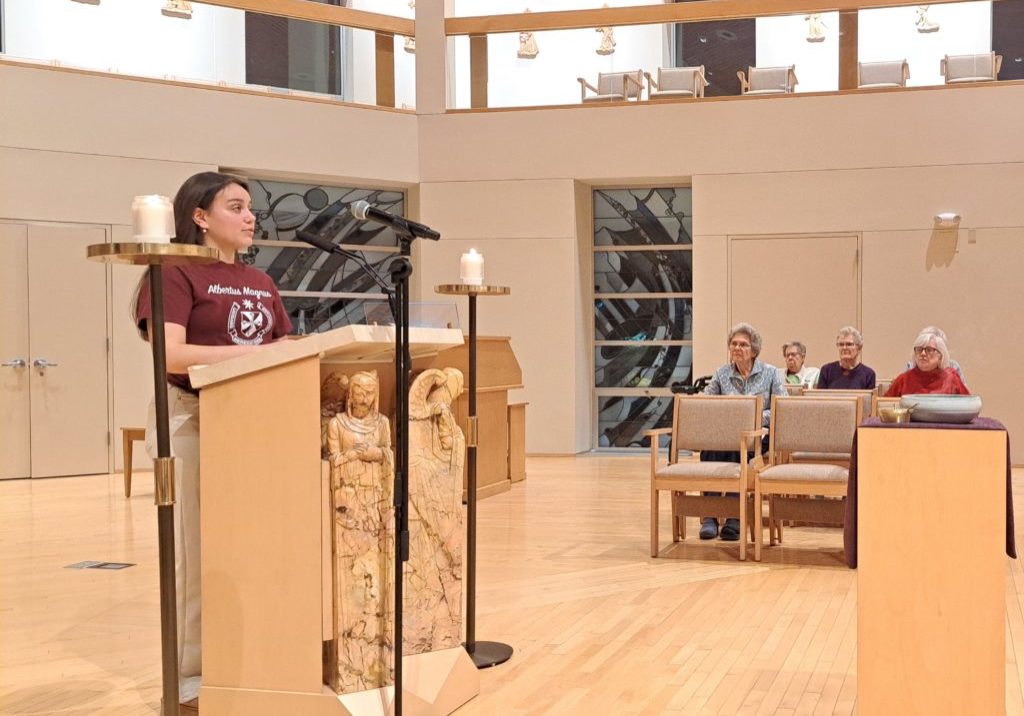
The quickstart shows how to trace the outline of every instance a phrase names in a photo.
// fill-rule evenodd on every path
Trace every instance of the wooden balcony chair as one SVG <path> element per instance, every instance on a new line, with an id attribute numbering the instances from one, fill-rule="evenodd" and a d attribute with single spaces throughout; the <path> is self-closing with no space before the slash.
<path id="1" fill-rule="evenodd" d="M 882 88 L 905 87 L 910 76 L 908 63 L 906 59 L 901 60 L 874 62 L 858 62 L 858 88 Z"/>
<path id="2" fill-rule="evenodd" d="M 765 431 L 761 428 L 763 399 L 756 396 L 675 395 L 672 427 L 645 432 L 651 442 L 651 557 L 658 557 L 659 492 L 666 489 L 672 492 L 672 523 L 673 543 L 685 538 L 685 516 L 726 518 L 738 517 L 740 521 L 739 560 L 745 560 L 749 527 L 748 505 L 752 483 L 747 453 L 752 450 L 760 455 L 760 441 Z M 740 463 L 679 460 L 680 452 L 685 450 L 740 451 Z M 671 435 L 667 464 L 660 461 L 659 435 Z M 702 495 L 703 492 L 725 493 L 736 492 L 740 496 Z"/>
<path id="3" fill-rule="evenodd" d="M 997 80 L 1002 61 L 1002 56 L 992 52 L 978 54 L 960 55 L 946 55 L 940 62 L 940 71 L 944 78 L 946 84 L 954 84 L 993 81 Z"/>
<path id="4" fill-rule="evenodd" d="M 742 70 L 737 72 L 741 87 L 741 93 L 745 95 L 760 95 L 793 93 L 798 82 L 795 72 L 795 65 L 779 67 L 749 67 L 746 73 Z"/>
<path id="5" fill-rule="evenodd" d="M 643 73 L 648 83 L 648 99 L 653 100 L 686 97 L 698 98 L 704 96 L 704 88 L 709 84 L 705 76 L 705 69 L 704 65 L 692 67 L 662 67 L 658 69 L 657 81 L 648 72 Z"/>
<path id="6" fill-rule="evenodd" d="M 784 456 L 799 452 L 824 454 L 850 452 L 855 433 L 862 417 L 862 401 L 855 397 L 829 398 L 772 396 L 770 444 L 767 464 L 756 458 L 752 466 L 754 486 L 755 561 L 760 561 L 763 541 L 763 501 L 766 496 L 769 502 L 769 545 L 781 540 L 781 529 L 775 529 L 784 520 L 799 520 L 805 522 L 843 525 L 845 507 L 841 499 L 810 500 L 807 496 L 846 498 L 849 468 L 829 463 L 797 463 L 786 461 Z"/>
<path id="7" fill-rule="evenodd" d="M 581 86 L 581 102 L 586 103 L 637 100 L 642 96 L 644 72 L 639 69 L 634 71 L 605 73 L 599 73 L 596 88 L 580 76 L 577 80 Z M 588 89 L 595 94 L 591 95 L 586 94 Z"/>

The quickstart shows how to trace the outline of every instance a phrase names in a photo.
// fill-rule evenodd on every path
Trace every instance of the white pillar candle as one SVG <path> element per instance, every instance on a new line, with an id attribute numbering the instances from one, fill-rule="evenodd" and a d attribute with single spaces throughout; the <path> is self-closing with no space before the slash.
<path id="1" fill-rule="evenodd" d="M 484 261 L 483 256 L 475 251 L 475 249 L 470 249 L 469 253 L 462 254 L 460 264 L 460 276 L 463 284 L 479 286 L 483 284 L 483 267 Z"/>
<path id="2" fill-rule="evenodd" d="M 134 197 L 132 204 L 133 236 L 137 242 L 169 243 L 175 233 L 174 226 L 173 207 L 170 199 L 164 196 L 156 195 L 144 195 Z"/>

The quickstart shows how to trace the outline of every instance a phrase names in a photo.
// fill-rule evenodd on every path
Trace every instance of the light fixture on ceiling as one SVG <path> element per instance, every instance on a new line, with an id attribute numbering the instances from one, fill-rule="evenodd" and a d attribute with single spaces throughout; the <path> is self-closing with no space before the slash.
<path id="1" fill-rule="evenodd" d="M 169 17 L 173 17 L 185 19 L 190 19 L 192 16 L 192 4 L 187 0 L 167 0 L 166 5 L 161 9 L 162 14 Z"/>
<path id="2" fill-rule="evenodd" d="M 98 5 L 100 4 L 100 0 L 73 0 L 82 4 Z"/>
<path id="3" fill-rule="evenodd" d="M 935 215 L 934 218 L 934 227 L 940 229 L 958 229 L 962 218 L 960 215 L 952 212 L 943 212 Z"/>

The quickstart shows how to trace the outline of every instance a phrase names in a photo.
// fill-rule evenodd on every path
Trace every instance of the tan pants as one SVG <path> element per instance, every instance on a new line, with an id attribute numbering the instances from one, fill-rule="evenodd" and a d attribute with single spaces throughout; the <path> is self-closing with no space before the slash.
<path id="1" fill-rule="evenodd" d="M 177 615 L 177 634 L 180 702 L 185 702 L 198 696 L 201 672 L 201 594 L 200 547 L 199 397 L 172 386 L 168 386 L 168 411 L 171 454 L 174 459 L 176 501 L 174 512 Z M 157 457 L 157 442 L 155 422 L 155 403 L 150 403 L 145 440 L 147 452 L 153 458 Z"/>

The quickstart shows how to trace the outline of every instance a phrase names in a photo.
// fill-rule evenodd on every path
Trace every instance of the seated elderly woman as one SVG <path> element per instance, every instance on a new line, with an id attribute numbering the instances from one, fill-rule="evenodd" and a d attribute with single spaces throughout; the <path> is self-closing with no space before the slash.
<path id="1" fill-rule="evenodd" d="M 860 362 L 863 345 L 862 334 L 852 326 L 846 326 L 839 329 L 836 342 L 839 353 L 839 360 L 825 364 L 820 370 L 816 386 L 820 389 L 868 389 L 873 390 L 876 386 L 876 376 L 874 370 Z"/>
<path id="2" fill-rule="evenodd" d="M 818 368 L 805 365 L 806 355 L 806 347 L 801 341 L 792 341 L 783 345 L 782 349 L 786 367 L 785 379 L 788 384 L 801 385 L 805 387 L 813 387 L 817 380 L 818 374 Z"/>
<path id="3" fill-rule="evenodd" d="M 949 349 L 949 341 L 944 331 L 940 328 L 936 326 L 928 326 L 920 330 L 920 334 L 934 334 L 945 343 L 948 351 Z M 949 361 L 949 367 L 953 369 L 957 374 L 966 387 L 966 378 L 960 364 L 950 356 Z M 915 361 L 911 360 L 906 363 L 906 370 L 910 370 L 914 367 Z"/>
<path id="4" fill-rule="evenodd" d="M 739 322 L 729 333 L 728 343 L 730 362 L 717 370 L 705 390 L 705 394 L 722 395 L 762 395 L 764 407 L 762 425 L 767 428 L 769 424 L 771 400 L 772 395 L 786 396 L 782 371 L 777 367 L 763 363 L 757 359 L 762 347 L 761 335 L 752 325 Z M 740 462 L 740 452 L 720 451 L 701 451 L 700 461 Z M 734 541 L 739 539 L 741 532 L 738 518 L 727 518 L 720 535 L 722 540 Z M 719 535 L 718 519 L 711 517 L 703 518 L 699 533 L 700 539 L 712 539 Z M 762 444 L 762 453 L 768 450 L 768 439 L 766 435 Z"/>
<path id="5" fill-rule="evenodd" d="M 950 365 L 949 353 L 944 339 L 933 332 L 922 332 L 914 342 L 913 350 L 915 366 L 896 377 L 886 394 L 887 397 L 897 397 L 908 394 L 933 393 L 969 395 L 969 391 L 957 373 Z"/>

